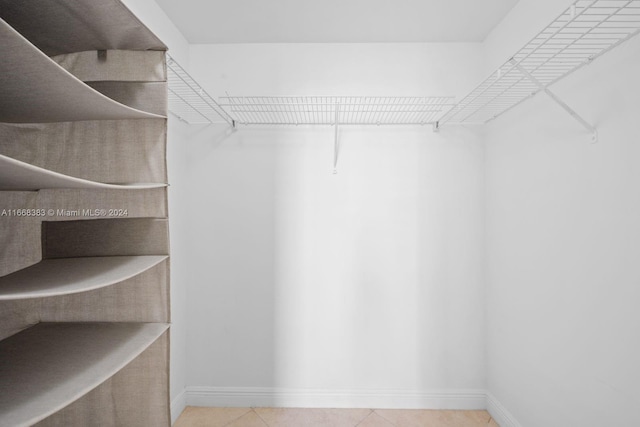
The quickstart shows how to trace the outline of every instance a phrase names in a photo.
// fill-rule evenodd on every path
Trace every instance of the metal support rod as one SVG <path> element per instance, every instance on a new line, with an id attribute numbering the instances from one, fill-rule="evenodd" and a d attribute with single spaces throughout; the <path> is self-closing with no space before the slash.
<path id="1" fill-rule="evenodd" d="M 339 108 L 340 104 L 336 102 L 335 107 L 335 120 L 334 124 L 335 128 L 334 139 L 334 163 L 333 174 L 337 174 L 338 151 L 339 151 L 338 131 L 339 117 Z"/>
<path id="2" fill-rule="evenodd" d="M 584 127 L 592 134 L 592 142 L 597 142 L 597 129 L 583 118 L 579 114 L 552 92 L 548 88 L 547 86 L 543 84 L 519 64 L 513 57 L 510 61 L 517 69 L 544 92 L 554 101 L 567 112 Z"/>

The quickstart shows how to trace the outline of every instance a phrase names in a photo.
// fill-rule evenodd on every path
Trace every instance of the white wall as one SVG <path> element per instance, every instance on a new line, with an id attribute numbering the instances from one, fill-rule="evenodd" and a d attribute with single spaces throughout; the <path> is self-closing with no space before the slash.
<path id="1" fill-rule="evenodd" d="M 169 186 L 169 214 L 171 249 L 171 308 L 172 312 L 171 343 L 171 389 L 170 394 L 172 402 L 172 417 L 174 421 L 184 408 L 185 402 L 184 392 L 186 385 L 186 341 L 187 331 L 186 306 L 187 257 L 187 248 L 189 244 L 187 229 L 189 208 L 188 193 L 189 184 L 186 143 L 188 127 L 180 122 L 173 115 L 168 116 L 167 155 Z M 188 67 L 189 50 L 187 41 L 154 0 L 123 0 L 125 5 L 168 46 L 170 54 L 184 67 Z"/>
<path id="2" fill-rule="evenodd" d="M 586 132 L 571 117 L 542 94 L 498 119 L 489 128 L 486 147 L 487 227 L 487 333 L 488 388 L 495 399 L 508 409 L 512 417 L 504 426 L 640 426 L 640 368 L 639 311 L 640 291 L 640 171 L 638 167 L 640 124 L 640 81 L 640 39 L 635 38 L 555 86 L 556 93 L 599 129 L 599 143 L 591 145 Z M 544 2 L 524 0 L 517 6 L 531 10 L 534 4 L 544 10 Z M 501 49 L 499 38 L 494 38 L 488 49 Z M 512 33 L 516 37 L 518 25 L 511 23 Z"/>
<path id="3" fill-rule="evenodd" d="M 121 0 L 140 20 L 146 26 L 169 48 L 169 53 L 186 68 L 188 66 L 189 56 L 189 43 L 180 31 L 162 9 L 158 5 L 155 0 Z"/>
<path id="4" fill-rule="evenodd" d="M 429 127 L 345 127 L 340 130 L 341 149 L 337 176 L 332 174 L 333 128 L 241 128 L 232 134 L 219 127 L 194 128 L 189 144 L 190 183 L 190 252 L 188 364 L 189 403 L 207 405 L 239 405 L 477 407 L 484 406 L 484 322 L 482 268 L 483 226 L 483 148 L 477 136 L 465 129 L 447 129 L 435 135 Z M 357 95 L 461 95 L 479 80 L 480 45 L 438 44 L 193 45 L 190 54 L 192 75 L 213 95 Z"/>
<path id="5" fill-rule="evenodd" d="M 169 148 L 173 258 L 172 398 L 188 383 L 191 404 L 321 404 L 325 406 L 460 406 L 476 402 L 459 391 L 489 389 L 492 409 L 509 408 L 496 416 L 505 426 L 640 425 L 637 413 L 640 351 L 637 338 L 639 287 L 638 168 L 634 167 L 640 148 L 632 136 L 640 134 L 637 105 L 640 41 L 634 40 L 557 85 L 556 92 L 599 127 L 601 141 L 593 146 L 578 124 L 541 95 L 492 123 L 486 135 L 486 158 L 479 134 L 463 129 L 445 129 L 439 134 L 412 128 L 341 129 L 342 148 L 338 176 L 331 175 L 332 129 L 241 129 L 232 134 L 223 126 L 187 129 L 170 120 Z M 212 94 L 253 95 L 463 95 L 570 4 L 570 0 L 522 0 L 480 48 L 472 45 L 225 45 L 188 47 L 185 41 L 152 0 L 125 1 L 171 47 L 173 56 L 186 66 L 192 56 L 192 72 Z M 369 392 L 387 391 L 378 401 Z"/>

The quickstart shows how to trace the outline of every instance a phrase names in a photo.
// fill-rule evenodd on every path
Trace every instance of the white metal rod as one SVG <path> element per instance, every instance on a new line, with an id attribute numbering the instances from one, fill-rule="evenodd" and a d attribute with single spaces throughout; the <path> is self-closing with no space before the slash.
<path id="1" fill-rule="evenodd" d="M 544 88 L 543 91 L 565 110 L 588 130 L 592 133 L 596 133 L 596 128 L 584 119 L 576 112 L 564 102 L 560 99 L 552 92 L 548 88 Z"/>
<path id="2" fill-rule="evenodd" d="M 561 32 L 565 27 L 575 19 L 575 17 L 573 17 L 551 34 L 543 39 L 538 47 L 543 46 L 551 39 L 557 34 Z M 513 68 L 511 68 L 504 73 L 500 73 L 496 80 L 497 82 L 507 74 L 511 72 Z M 455 108 L 450 110 L 443 118 L 445 121 L 450 115 L 455 115 L 458 113 L 454 112 Z M 478 109 L 467 115 L 461 121 L 465 121 L 477 113 Z M 547 29 L 546 29 L 537 34 L 533 39 L 534 40 L 538 39 Z M 532 51 L 521 60 L 522 61 L 526 59 L 538 49 L 534 48 Z M 491 85 L 490 86 L 476 95 L 474 99 L 482 95 Z M 484 82 L 471 92 L 472 93 L 481 88 Z M 592 0 L 589 6 L 591 6 L 599 0 Z M 463 111 L 466 107 L 461 107 L 458 112 Z M 484 104 L 483 107 L 491 103 L 491 99 L 490 101 Z M 585 12 L 583 11 L 589 8 L 587 6 L 580 14 L 580 15 Z M 501 71 L 504 66 L 500 67 L 499 71 Z M 511 61 L 509 61 L 513 65 L 515 64 Z M 510 87 L 505 89 L 506 92 Z M 577 5 L 577 1 L 573 3 Z M 517 81 L 514 85 L 518 83 Z"/>
<path id="3" fill-rule="evenodd" d="M 333 121 L 325 123 L 303 122 L 286 122 L 288 121 L 278 122 L 252 121 L 238 121 L 237 125 L 254 126 L 294 126 L 298 125 L 303 126 L 334 126 Z M 432 125 L 437 121 L 433 120 L 414 122 L 413 121 L 389 123 L 380 123 L 379 126 L 421 126 Z M 378 125 L 377 123 L 365 122 L 357 122 L 347 123 L 341 122 L 339 126 L 367 126 Z M 463 122 L 455 122 L 459 124 Z M 223 123 L 221 122 L 213 122 L 216 123 Z"/>
<path id="4" fill-rule="evenodd" d="M 581 38 L 591 33 L 600 26 L 600 25 L 609 20 L 609 19 L 620 11 L 624 9 L 625 6 L 629 5 L 632 1 L 633 0 L 630 0 L 623 6 L 618 7 L 614 13 L 609 15 L 605 17 L 606 18 L 597 22 L 599 22 L 596 26 L 592 26 L 586 27 L 589 30 L 585 32 L 580 34 Z M 575 39 L 570 43 L 566 46 L 560 49 L 561 50 L 557 53 L 559 54 L 563 53 L 566 49 L 574 45 L 578 39 Z M 545 65 L 548 61 L 549 60 L 545 61 L 537 67 L 535 71 L 539 68 Z M 588 7 L 581 12 L 575 17 L 577 17 L 583 14 L 588 8 Z M 518 66 L 528 57 L 525 57 L 525 58 L 519 61 L 518 62 L 517 66 Z M 590 6 L 597 2 L 598 0 L 592 2 Z M 572 20 L 568 22 L 573 22 L 573 20 Z M 543 45 L 545 44 L 547 43 L 543 43 Z M 547 41 L 549 40 L 548 38 Z"/>
<path id="5" fill-rule="evenodd" d="M 340 104 L 336 102 L 335 109 L 335 120 L 334 143 L 334 163 L 333 174 L 337 174 L 338 151 L 339 149 L 338 134 L 339 116 Z"/>
<path id="6" fill-rule="evenodd" d="M 519 64 L 515 64 L 519 71 L 523 74 L 534 83 L 552 99 L 580 123 L 588 130 L 592 133 L 596 133 L 596 128 L 584 119 L 576 112 L 564 102 L 560 99 L 544 85 L 540 82 Z"/>
<path id="7" fill-rule="evenodd" d="M 465 121 L 474 115 L 483 108 L 494 102 L 497 99 L 517 85 L 524 79 L 520 78 L 518 79 L 514 79 L 512 83 L 507 86 L 502 88 L 498 86 L 497 89 L 499 89 L 497 93 L 486 102 L 469 114 L 464 117 L 461 121 Z M 505 74 L 502 75 L 505 76 L 510 73 L 514 70 L 511 69 Z M 490 85 L 484 92 L 487 92 L 491 87 Z M 505 77 L 501 79 L 505 80 Z M 505 81 L 509 82 L 509 80 Z"/>
<path id="8" fill-rule="evenodd" d="M 226 102 L 219 104 L 224 107 L 228 107 L 230 112 L 237 116 L 237 123 L 250 124 L 334 124 L 336 104 L 340 104 L 339 119 L 339 124 L 369 124 L 373 125 L 394 124 L 421 124 L 438 119 L 452 103 L 452 97 L 318 97 L 222 97 Z"/>
<path id="9" fill-rule="evenodd" d="M 198 109 L 194 107 L 187 101 L 185 99 L 169 88 L 169 92 L 170 92 L 177 98 L 187 106 L 191 109 L 197 113 L 210 123 L 212 123 L 212 121 Z M 176 114 L 183 122 L 188 123 L 186 120 Z"/>
<path id="10" fill-rule="evenodd" d="M 640 29 L 633 25 L 639 23 L 640 9 L 633 6 L 637 1 L 624 0 L 612 2 L 610 6 L 600 7 L 598 1 L 607 3 L 605 0 L 574 1 L 574 12 L 566 11 L 555 20 L 552 24 L 542 31 L 514 56 L 514 60 L 536 77 L 538 82 L 545 88 L 551 84 L 568 75 L 640 32 Z M 463 123 L 479 113 L 485 116 L 494 112 L 494 117 L 503 113 L 502 108 L 518 104 L 535 92 L 525 80 L 514 79 L 509 75 L 509 62 L 500 67 L 499 71 L 508 70 L 506 75 L 499 74 L 496 80 L 493 75 L 483 82 L 455 107 L 449 110 L 441 120 L 447 121 L 462 117 Z"/>

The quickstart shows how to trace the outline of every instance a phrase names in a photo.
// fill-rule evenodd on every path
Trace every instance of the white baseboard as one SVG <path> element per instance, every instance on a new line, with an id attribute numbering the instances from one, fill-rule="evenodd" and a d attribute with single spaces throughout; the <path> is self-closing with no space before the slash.
<path id="1" fill-rule="evenodd" d="M 473 410 L 486 409 L 497 423 L 502 427 L 523 427 L 512 414 L 503 406 L 493 394 L 484 390 L 450 390 L 428 391 L 378 390 L 341 390 L 295 389 L 248 387 L 206 387 L 190 386 L 181 392 L 171 403 L 171 416 L 173 424 L 186 406 L 225 407 L 276 407 L 321 408 L 368 408 L 391 409 L 448 409 Z"/>
<path id="2" fill-rule="evenodd" d="M 406 391 L 402 390 L 333 390 L 239 387 L 205 387 L 191 386 L 186 388 L 186 403 L 191 406 L 228 407 L 273 407 L 340 408 L 420 409 L 486 409 L 486 391 L 480 390 Z"/>
<path id="3" fill-rule="evenodd" d="M 486 396 L 486 408 L 494 420 L 502 427 L 523 427 L 515 418 L 497 399 L 494 395 L 487 391 Z"/>
<path id="4" fill-rule="evenodd" d="M 183 390 L 172 400 L 171 405 L 171 423 L 173 424 L 184 410 L 187 405 L 187 395 L 186 390 Z"/>

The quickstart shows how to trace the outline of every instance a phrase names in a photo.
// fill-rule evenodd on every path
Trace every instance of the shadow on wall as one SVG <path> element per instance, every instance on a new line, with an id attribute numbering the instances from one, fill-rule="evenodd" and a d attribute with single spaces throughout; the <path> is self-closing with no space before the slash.
<path id="1" fill-rule="evenodd" d="M 342 146 L 337 175 L 333 174 L 333 128 L 246 128 L 227 136 L 224 129 L 202 129 L 191 147 L 193 192 L 192 233 L 194 237 L 190 291 L 189 384 L 220 387 L 258 387 L 335 392 L 359 390 L 430 391 L 457 388 L 482 389 L 482 308 L 478 300 L 481 290 L 477 253 L 480 244 L 481 208 L 478 201 L 481 149 L 462 142 L 445 142 L 425 128 L 349 128 L 341 131 Z M 283 407 L 296 403 L 285 398 L 269 403 Z M 344 405 L 357 405 L 347 397 Z"/>

